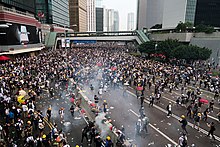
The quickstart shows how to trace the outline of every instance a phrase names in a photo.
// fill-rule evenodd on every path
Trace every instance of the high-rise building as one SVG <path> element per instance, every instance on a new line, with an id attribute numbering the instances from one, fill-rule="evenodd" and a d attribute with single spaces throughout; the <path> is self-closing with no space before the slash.
<path id="1" fill-rule="evenodd" d="M 0 52 L 7 51 L 9 51 L 9 49 L 20 49 L 31 46 L 31 45 L 40 43 L 40 36 L 41 32 L 40 28 L 41 26 L 37 19 L 35 17 L 35 0 L 27 0 L 29 1 L 23 0 L 0 0 Z"/>
<path id="2" fill-rule="evenodd" d="M 119 12 L 118 11 L 114 11 L 114 26 L 113 31 L 119 31 Z"/>
<path id="3" fill-rule="evenodd" d="M 135 30 L 134 25 L 134 13 L 132 12 L 130 13 L 128 13 L 127 20 L 127 31 L 130 31 Z"/>
<path id="4" fill-rule="evenodd" d="M 118 31 L 119 29 L 119 15 L 118 11 L 116 11 L 113 9 L 104 9 L 104 31 Z"/>
<path id="5" fill-rule="evenodd" d="M 96 31 L 96 13 L 95 4 L 95 0 L 87 0 L 87 31 L 92 32 L 92 31 Z"/>
<path id="6" fill-rule="evenodd" d="M 220 27 L 220 1 L 218 0 L 164 0 L 138 0 L 138 15 L 137 19 L 138 29 L 147 28 L 149 28 L 156 24 L 162 24 L 163 29 L 164 28 L 172 28 L 176 27 L 179 22 L 190 22 L 194 24 L 195 26 L 199 24 L 203 24 L 212 26 L 216 27 Z"/>
<path id="7" fill-rule="evenodd" d="M 103 19 L 104 13 L 104 9 L 102 8 L 96 7 L 96 31 L 103 31 L 103 21 L 104 17 Z"/>
<path id="8" fill-rule="evenodd" d="M 65 27 L 70 25 L 69 20 L 69 0 L 64 0 L 60 1 L 56 0 L 50 1 L 52 0 L 36 0 L 36 14 L 39 15 L 39 14 L 44 16 L 43 17 L 39 17 L 39 19 L 42 23 L 47 24 L 55 24 L 61 26 L 65 26 Z"/>
<path id="9" fill-rule="evenodd" d="M 196 25 L 201 24 L 210 25 L 216 27 L 220 27 L 220 1 L 218 0 L 197 0 L 197 1 L 195 16 L 194 24 Z"/>
<path id="10" fill-rule="evenodd" d="M 150 28 L 156 24 L 162 24 L 163 18 L 163 12 L 164 0 L 138 0 L 137 9 L 137 26 L 136 24 L 137 29 Z"/>
<path id="11" fill-rule="evenodd" d="M 103 0 L 96 0 L 95 4 L 96 10 L 96 31 L 103 31 L 104 27 L 104 11 Z"/>
<path id="12" fill-rule="evenodd" d="M 86 32 L 87 30 L 87 0 L 69 0 L 69 6 L 70 22 L 70 28 L 71 28 L 76 32 Z"/>

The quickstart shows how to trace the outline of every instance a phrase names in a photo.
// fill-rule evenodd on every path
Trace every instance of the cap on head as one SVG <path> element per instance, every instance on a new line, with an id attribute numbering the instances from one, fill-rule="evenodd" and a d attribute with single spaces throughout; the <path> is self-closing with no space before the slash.
<path id="1" fill-rule="evenodd" d="M 185 117 L 185 115 L 180 115 L 182 116 L 180 117 L 184 119 Z"/>
<path id="2" fill-rule="evenodd" d="M 107 136 L 106 138 L 107 140 L 111 140 L 110 136 Z"/>
<path id="3" fill-rule="evenodd" d="M 46 137 L 45 133 L 42 137 L 44 140 Z"/>

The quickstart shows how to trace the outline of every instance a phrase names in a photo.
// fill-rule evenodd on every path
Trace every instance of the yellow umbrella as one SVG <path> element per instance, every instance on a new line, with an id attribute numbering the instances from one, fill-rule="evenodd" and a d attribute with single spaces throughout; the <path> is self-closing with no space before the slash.
<path id="1" fill-rule="evenodd" d="M 17 99 L 17 101 L 21 104 L 25 102 L 25 100 L 24 96 L 18 96 Z"/>

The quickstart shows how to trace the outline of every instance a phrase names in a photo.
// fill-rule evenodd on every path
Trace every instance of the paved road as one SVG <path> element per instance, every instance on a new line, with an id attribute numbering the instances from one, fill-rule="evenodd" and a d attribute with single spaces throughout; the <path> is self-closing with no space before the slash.
<path id="1" fill-rule="evenodd" d="M 146 137 L 142 137 L 135 135 L 135 124 L 137 120 L 138 111 L 140 107 L 140 100 L 137 100 L 134 89 L 131 88 L 130 87 L 126 97 L 123 96 L 123 91 L 121 87 L 119 87 L 114 90 L 110 88 L 110 91 L 103 94 L 102 100 L 106 99 L 109 106 L 113 123 L 116 127 L 120 128 L 121 124 L 125 126 L 125 132 L 127 137 L 132 140 L 136 144 L 141 147 L 154 146 L 164 146 L 168 144 L 175 145 L 178 141 L 178 139 L 181 133 L 181 128 L 180 124 L 178 120 L 181 115 L 186 113 L 184 108 L 173 106 L 174 117 L 167 118 L 165 109 L 170 100 L 174 100 L 176 96 L 174 92 L 172 95 L 166 92 L 162 95 L 166 97 L 161 100 L 161 104 L 152 108 L 148 106 L 147 102 L 146 100 L 145 107 L 145 114 L 149 117 L 151 125 L 149 129 L 150 134 L 146 135 Z M 211 139 L 207 138 L 205 134 L 208 128 L 203 121 L 201 125 L 202 127 L 201 133 L 189 126 L 187 127 L 189 134 L 188 139 L 188 143 L 196 145 L 198 147 L 215 147 L 220 144 L 219 140 L 217 141 L 212 141 Z M 85 93 L 84 94 L 93 101 L 93 96 L 98 90 L 98 85 L 95 80 L 92 85 L 95 85 L 95 91 L 91 92 L 88 86 L 84 86 Z M 220 136 L 220 130 L 218 124 L 216 120 L 216 135 Z M 148 89 L 147 94 L 151 93 Z M 180 91 L 176 91 L 177 95 Z M 191 122 L 193 121 L 188 119 Z M 193 124 L 189 123 L 189 125 Z"/>
<path id="2" fill-rule="evenodd" d="M 66 134 L 68 143 L 73 147 L 77 145 L 77 144 L 80 145 L 81 137 L 81 132 L 83 128 L 87 125 L 86 122 L 79 112 L 75 112 L 75 117 L 73 118 L 69 110 L 71 104 L 69 100 L 70 96 L 67 93 L 67 92 L 60 89 L 58 91 L 62 93 L 61 97 L 57 95 L 56 94 L 55 98 L 51 98 L 47 92 L 44 92 L 44 95 L 42 99 L 37 102 L 38 109 L 40 109 L 43 113 L 45 116 L 47 110 L 50 105 L 52 106 L 52 113 L 51 120 L 48 124 L 53 125 L 55 122 L 58 126 L 58 129 L 62 129 L 65 133 Z M 59 109 L 62 107 L 66 108 L 65 109 L 64 120 L 66 121 L 63 123 L 61 123 L 59 113 Z M 85 140 L 83 146 L 87 146 L 86 142 Z"/>

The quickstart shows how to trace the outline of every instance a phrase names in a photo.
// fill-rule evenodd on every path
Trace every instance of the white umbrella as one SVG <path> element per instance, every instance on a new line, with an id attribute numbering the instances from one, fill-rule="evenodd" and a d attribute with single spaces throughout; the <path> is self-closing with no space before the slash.
<path id="1" fill-rule="evenodd" d="M 26 96 L 27 93 L 23 90 L 20 90 L 19 93 L 20 96 Z"/>

